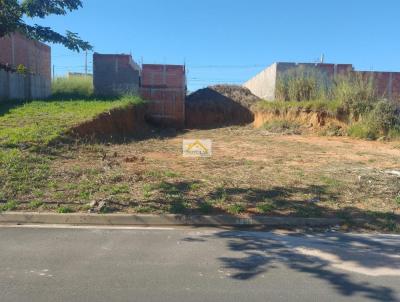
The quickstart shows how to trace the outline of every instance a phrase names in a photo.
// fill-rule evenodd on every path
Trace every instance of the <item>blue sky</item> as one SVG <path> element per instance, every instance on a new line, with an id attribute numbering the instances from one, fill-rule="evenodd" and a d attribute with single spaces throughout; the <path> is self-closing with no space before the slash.
<path id="1" fill-rule="evenodd" d="M 357 69 L 372 70 L 400 70 L 400 42 L 398 38 L 400 1 L 356 0 L 334 0 L 330 1 L 298 0 L 269 1 L 265 0 L 140 0 L 83 0 L 84 7 L 65 16 L 53 16 L 37 21 L 38 24 L 51 26 L 58 31 L 63 32 L 67 29 L 77 33 L 94 45 L 96 51 L 102 53 L 131 53 L 137 62 L 156 63 L 186 64 L 188 68 L 188 78 L 189 90 L 194 90 L 207 85 L 219 83 L 229 83 L 240 84 L 275 61 L 316 62 L 323 52 L 327 63 L 353 63 Z M 53 45 L 52 52 L 56 75 L 62 75 L 70 71 L 83 71 L 84 55 L 72 52 L 60 46 Z M 89 54 L 89 63 L 93 62 Z"/>

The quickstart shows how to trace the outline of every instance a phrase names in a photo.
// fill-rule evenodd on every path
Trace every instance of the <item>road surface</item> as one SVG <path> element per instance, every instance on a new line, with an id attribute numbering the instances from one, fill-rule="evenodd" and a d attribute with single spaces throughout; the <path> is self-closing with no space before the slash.
<path id="1" fill-rule="evenodd" d="M 1 226 L 0 231 L 0 301 L 34 302 L 53 301 L 257 301 L 400 301 L 400 235 L 365 235 L 330 233 L 316 234 L 289 233 L 284 231 L 264 232 L 193 228 L 117 228 L 19 227 Z"/>

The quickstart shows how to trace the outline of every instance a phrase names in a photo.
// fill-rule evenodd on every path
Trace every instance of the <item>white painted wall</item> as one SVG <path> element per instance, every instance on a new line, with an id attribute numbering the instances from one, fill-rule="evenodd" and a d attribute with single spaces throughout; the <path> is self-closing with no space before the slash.
<path id="1" fill-rule="evenodd" d="M 275 89 L 276 81 L 277 67 L 277 63 L 274 63 L 246 82 L 242 85 L 247 88 L 255 95 L 265 100 L 273 101 L 275 98 Z"/>

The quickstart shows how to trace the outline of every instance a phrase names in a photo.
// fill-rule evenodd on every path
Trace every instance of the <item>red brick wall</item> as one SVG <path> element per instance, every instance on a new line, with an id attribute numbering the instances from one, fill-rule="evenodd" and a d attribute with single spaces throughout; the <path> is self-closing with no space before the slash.
<path id="1" fill-rule="evenodd" d="M 51 80 L 51 48 L 43 43 L 29 39 L 18 33 L 15 33 L 10 36 L 0 38 L 0 63 L 4 64 L 8 64 L 11 66 L 16 67 L 21 64 L 28 68 L 30 72 L 46 77 L 49 80 Z"/>
<path id="2" fill-rule="evenodd" d="M 360 75 L 366 79 L 372 79 L 374 84 L 375 91 L 379 97 L 383 97 L 389 99 L 396 100 L 400 100 L 400 72 L 386 72 L 364 71 L 356 71 L 355 73 Z"/>
<path id="3" fill-rule="evenodd" d="M 184 126 L 185 116 L 186 78 L 185 67 L 181 65 L 169 65 L 143 64 L 141 75 L 141 87 L 140 91 L 143 99 L 150 101 L 149 106 L 149 116 L 153 121 L 162 125 L 175 126 L 173 127 L 181 128 Z"/>
<path id="4" fill-rule="evenodd" d="M 180 88 L 185 89 L 186 85 L 185 67 L 181 65 L 169 65 L 147 64 L 143 64 L 142 68 L 141 81 L 141 87 L 153 87 Z"/>
<path id="5" fill-rule="evenodd" d="M 392 98 L 400 107 L 400 72 L 394 72 L 392 76 Z"/>

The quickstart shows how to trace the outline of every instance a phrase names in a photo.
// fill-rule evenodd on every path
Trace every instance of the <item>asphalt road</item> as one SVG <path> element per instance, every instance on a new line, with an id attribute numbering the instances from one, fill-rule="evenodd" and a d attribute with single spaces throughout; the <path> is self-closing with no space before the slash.
<path id="1" fill-rule="evenodd" d="M 368 301 L 400 301 L 400 236 L 390 235 L 362 235 L 333 233 L 315 234 L 289 234 L 285 232 L 259 232 L 188 228 L 170 229 L 135 229 L 0 227 L 0 302 L 17 301 L 160 301 Z"/>

